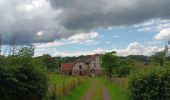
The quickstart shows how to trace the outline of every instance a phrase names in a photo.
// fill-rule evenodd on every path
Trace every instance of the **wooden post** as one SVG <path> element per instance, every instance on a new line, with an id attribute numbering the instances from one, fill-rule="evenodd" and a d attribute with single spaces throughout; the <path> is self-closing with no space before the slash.
<path id="1" fill-rule="evenodd" d="M 57 100 L 57 92 L 58 94 L 57 89 L 57 84 L 55 84 L 55 100 Z"/>
<path id="2" fill-rule="evenodd" d="M 124 80 L 122 80 L 123 84 L 123 89 L 124 87 Z"/>
<path id="3" fill-rule="evenodd" d="M 75 85 L 75 81 L 73 80 L 73 87 L 72 88 L 76 87 L 74 85 Z"/>
<path id="4" fill-rule="evenodd" d="M 79 77 L 78 75 L 78 81 L 77 79 L 78 82 L 78 86 L 80 84 L 79 81 Z"/>
<path id="5" fill-rule="evenodd" d="M 63 94 L 62 95 L 66 94 L 65 93 L 65 78 L 63 81 Z"/>

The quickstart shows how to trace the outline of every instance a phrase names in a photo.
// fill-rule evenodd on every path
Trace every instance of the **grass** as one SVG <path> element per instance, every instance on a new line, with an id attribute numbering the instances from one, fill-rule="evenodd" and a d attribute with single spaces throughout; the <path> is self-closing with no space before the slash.
<path id="1" fill-rule="evenodd" d="M 78 77 L 69 76 L 58 74 L 53 73 L 49 73 L 48 75 L 49 83 L 51 84 L 55 84 L 62 85 L 62 84 L 65 79 L 65 82 L 68 82 L 76 79 Z"/>
<path id="2" fill-rule="evenodd" d="M 84 83 L 76 87 L 70 92 L 65 96 L 64 95 L 61 99 L 60 97 L 60 100 L 81 100 L 82 98 L 89 88 L 90 84 L 90 81 L 88 80 L 87 79 Z"/>
<path id="3" fill-rule="evenodd" d="M 88 78 L 81 84 L 79 85 L 77 84 L 76 83 L 74 89 L 73 87 L 70 89 L 66 89 L 66 92 L 63 97 L 62 94 L 63 86 L 63 82 L 65 79 L 65 84 L 69 85 L 67 86 L 72 86 L 72 83 L 74 79 L 77 83 L 78 77 L 70 76 L 61 75 L 52 73 L 49 73 L 48 76 L 49 80 L 49 84 L 56 84 L 57 90 L 57 96 L 58 100 L 81 100 L 83 96 L 87 93 L 91 82 L 93 82 L 94 85 L 93 94 L 91 98 L 93 100 L 101 100 L 102 98 L 102 92 L 101 88 L 103 84 L 104 85 L 110 94 L 113 99 L 116 100 L 130 100 L 129 92 L 128 92 L 127 88 L 124 88 L 106 79 L 102 78 Z"/>
<path id="4" fill-rule="evenodd" d="M 101 80 L 108 90 L 110 94 L 114 100 L 130 100 L 130 98 L 129 93 L 127 89 L 123 89 L 123 88 L 113 83 L 108 80 L 104 79 L 101 79 Z"/>
<path id="5" fill-rule="evenodd" d="M 49 73 L 48 76 L 49 81 L 49 85 L 56 85 L 57 93 L 58 91 L 57 95 L 60 96 L 62 95 L 63 87 L 63 81 L 66 87 L 67 86 L 70 84 L 70 85 L 74 83 L 72 82 L 77 80 L 77 77 L 71 76 L 67 76 L 59 74 L 51 73 Z"/>
<path id="6" fill-rule="evenodd" d="M 92 96 L 92 100 L 102 100 L 102 95 L 101 86 L 101 82 L 97 79 L 99 78 L 92 78 L 94 79 L 90 79 L 92 80 L 95 87 L 94 88 L 94 92 Z"/>
<path id="7" fill-rule="evenodd" d="M 70 90 L 71 92 L 73 88 L 79 86 L 79 83 L 84 82 L 82 81 L 86 79 L 86 77 L 85 77 L 69 76 L 60 74 L 52 73 L 48 73 L 49 87 L 49 94 L 47 95 L 56 96 L 58 97 L 56 98 L 60 98 L 64 96 L 62 95 L 69 94 L 70 94 Z"/>

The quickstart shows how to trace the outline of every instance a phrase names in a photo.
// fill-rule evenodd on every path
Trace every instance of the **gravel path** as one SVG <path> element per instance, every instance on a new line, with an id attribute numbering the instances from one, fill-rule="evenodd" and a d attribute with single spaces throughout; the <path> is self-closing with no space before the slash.
<path id="1" fill-rule="evenodd" d="M 110 95 L 107 90 L 105 86 L 102 86 L 102 88 L 103 100 L 112 100 Z"/>
<path id="2" fill-rule="evenodd" d="M 102 96 L 101 100 L 112 100 L 112 99 L 108 91 L 104 85 L 98 80 L 97 81 L 99 83 L 96 84 L 98 84 L 100 85 L 95 85 L 96 83 L 93 82 L 97 82 L 93 80 L 95 80 L 96 79 L 92 79 L 91 82 L 90 87 L 86 94 L 83 96 L 82 100 L 92 100 L 92 99 L 94 92 L 95 86 L 99 86 L 100 90 L 100 91 L 102 94 L 101 98 Z"/>
<path id="3" fill-rule="evenodd" d="M 85 95 L 82 100 L 92 100 L 89 98 L 92 98 L 94 91 L 94 84 L 92 80 L 90 86 L 90 87 L 88 91 Z"/>

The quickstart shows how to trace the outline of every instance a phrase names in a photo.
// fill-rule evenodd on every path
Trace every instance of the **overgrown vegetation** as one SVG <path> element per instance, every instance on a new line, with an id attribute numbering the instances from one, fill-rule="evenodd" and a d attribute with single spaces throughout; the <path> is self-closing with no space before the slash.
<path id="1" fill-rule="evenodd" d="M 131 80 L 130 83 L 130 90 L 132 94 L 131 94 L 133 99 L 136 100 L 169 100 L 170 98 L 170 70 L 168 68 L 158 67 L 152 67 L 137 74 L 133 75 Z"/>
<path id="2" fill-rule="evenodd" d="M 47 88 L 48 82 L 47 84 L 46 70 L 44 66 L 43 67 L 42 62 L 39 61 L 32 58 L 32 53 L 33 55 L 34 49 L 31 47 L 33 46 L 28 46 L 23 48 L 19 51 L 18 55 L 9 56 L 7 57 L 2 57 L 1 55 L 0 62 L 0 99 L 3 100 L 41 100 L 46 96 Z"/>

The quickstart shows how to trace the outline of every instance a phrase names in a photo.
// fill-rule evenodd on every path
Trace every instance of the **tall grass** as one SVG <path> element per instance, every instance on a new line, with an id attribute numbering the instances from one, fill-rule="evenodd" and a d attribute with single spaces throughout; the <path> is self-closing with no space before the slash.
<path id="1" fill-rule="evenodd" d="M 110 81 L 105 79 L 101 79 L 101 80 L 108 90 L 110 94 L 114 100 L 130 100 L 130 98 L 129 91 L 125 88 L 123 88 Z"/>
<path id="2" fill-rule="evenodd" d="M 83 96 L 87 91 L 89 88 L 90 84 L 89 80 L 87 80 L 80 85 L 76 87 L 65 96 L 64 96 L 58 99 L 61 100 L 81 100 Z"/>
<path id="3" fill-rule="evenodd" d="M 48 97 L 48 98 L 52 98 L 53 100 L 58 99 L 60 99 L 64 96 L 70 94 L 71 91 L 76 87 L 83 83 L 83 81 L 88 77 L 82 77 L 72 76 L 60 75 L 62 74 L 49 73 L 48 76 L 49 81 L 49 85 L 48 92 L 49 90 Z"/>

